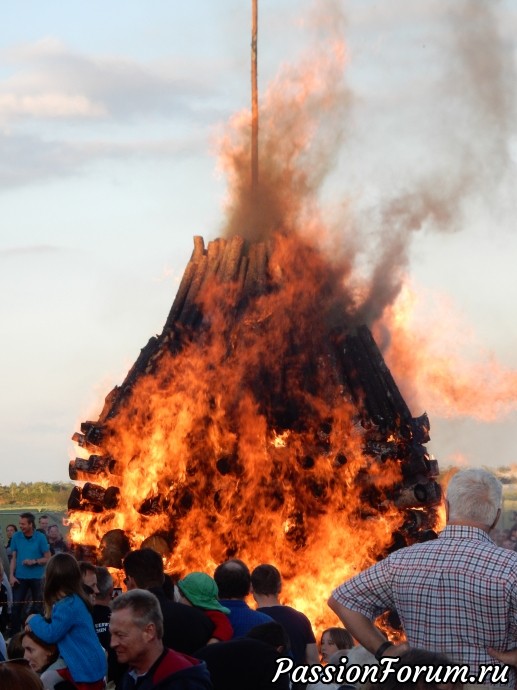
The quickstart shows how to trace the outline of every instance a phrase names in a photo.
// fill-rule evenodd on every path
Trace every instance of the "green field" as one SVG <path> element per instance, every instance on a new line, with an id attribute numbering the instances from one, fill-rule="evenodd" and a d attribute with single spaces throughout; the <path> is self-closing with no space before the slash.
<path id="1" fill-rule="evenodd" d="M 39 515 L 48 514 L 52 524 L 58 524 L 63 535 L 67 532 L 67 528 L 62 525 L 67 513 L 67 500 L 73 485 L 72 483 L 47 483 L 43 482 L 27 483 L 23 482 L 19 484 L 0 485 L 0 531 L 1 539 L 5 542 L 5 526 L 11 523 L 18 525 L 20 512 L 31 512 L 35 515 L 37 523 Z"/>
<path id="2" fill-rule="evenodd" d="M 18 526 L 20 512 L 30 512 L 34 514 L 36 518 L 36 526 L 39 515 L 48 515 L 50 519 L 50 524 L 56 524 L 58 525 L 63 536 L 68 532 L 68 528 L 63 525 L 63 521 L 66 517 L 66 511 L 46 510 L 31 506 L 22 506 L 15 509 L 0 509 L 0 537 L 5 545 L 5 529 L 8 524 L 14 524 Z"/>

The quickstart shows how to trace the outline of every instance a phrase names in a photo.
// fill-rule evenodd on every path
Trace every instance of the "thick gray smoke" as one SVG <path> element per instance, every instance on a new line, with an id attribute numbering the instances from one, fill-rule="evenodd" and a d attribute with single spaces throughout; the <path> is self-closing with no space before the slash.
<path id="1" fill-rule="evenodd" d="M 377 247 L 371 254 L 373 265 L 368 295 L 357 313 L 359 321 L 372 322 L 381 316 L 384 308 L 394 300 L 400 290 L 402 277 L 409 260 L 412 234 L 423 229 L 444 232 L 457 231 L 464 220 L 466 204 L 481 201 L 493 205 L 499 187 L 505 180 L 510 161 L 509 147 L 514 125 L 516 88 L 514 59 L 511 46 L 503 37 L 504 16 L 499 1 L 462 0 L 446 4 L 448 8 L 444 16 L 441 77 L 436 87 L 434 110 L 435 132 L 429 143 L 429 159 L 433 161 L 434 169 L 430 170 L 426 160 L 414 160 L 411 180 L 405 190 L 383 202 L 377 229 Z"/>
<path id="2" fill-rule="evenodd" d="M 473 204 L 483 203 L 493 210 L 500 186 L 505 180 L 510 162 L 509 147 L 514 125 L 516 84 L 512 45 L 504 39 L 505 17 L 503 5 L 497 0 L 427 0 L 417 6 L 410 0 L 385 4 L 381 18 L 371 9 L 366 21 L 380 32 L 391 33 L 391 51 L 397 48 L 393 35 L 404 38 L 406 13 L 423 36 L 430 22 L 427 38 L 432 59 L 404 44 L 404 62 L 397 65 L 404 82 L 401 90 L 376 101 L 373 88 L 366 95 L 347 81 L 354 68 L 354 52 L 349 56 L 343 10 L 345 2 L 318 2 L 318 12 L 307 20 L 315 36 L 304 58 L 295 65 L 284 67 L 260 97 L 259 186 L 253 194 L 250 188 L 250 122 L 247 114 L 238 114 L 221 146 L 221 159 L 229 180 L 229 196 L 224 231 L 227 236 L 238 234 L 260 241 L 276 232 L 295 233 L 314 239 L 326 250 L 331 246 L 330 261 L 335 265 L 342 261 L 347 304 L 355 304 L 353 319 L 358 323 L 374 323 L 397 297 L 407 269 L 416 232 L 454 232 L 464 227 Z M 377 59 L 368 68 L 382 86 L 390 81 L 390 64 L 381 51 Z M 369 206 L 359 203 L 359 198 L 368 184 L 376 188 Z M 351 179 L 359 188 L 359 192 L 346 187 Z M 410 63 L 422 60 L 420 72 Z M 336 209 L 336 199 L 346 200 Z M 346 171 L 340 180 L 339 165 Z M 404 81 L 404 69 L 411 75 Z"/>

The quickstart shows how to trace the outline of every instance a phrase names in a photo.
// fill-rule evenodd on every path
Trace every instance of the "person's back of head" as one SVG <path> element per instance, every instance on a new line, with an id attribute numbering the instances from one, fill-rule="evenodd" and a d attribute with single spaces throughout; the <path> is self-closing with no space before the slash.
<path id="1" fill-rule="evenodd" d="M 155 551 L 149 548 L 142 549 L 133 551 L 126 555 L 123 562 L 123 566 L 127 577 L 133 578 L 138 588 L 143 589 L 148 589 L 152 587 L 162 587 L 164 580 L 164 571 L 162 557 Z"/>
<path id="2" fill-rule="evenodd" d="M 96 569 L 98 594 L 97 595 L 96 600 L 106 602 L 112 598 L 114 583 L 112 575 L 106 567 L 102 566 L 97 566 Z"/>
<path id="3" fill-rule="evenodd" d="M 84 591 L 81 571 L 77 561 L 71 554 L 63 553 L 57 553 L 49 559 L 46 568 L 44 582 L 44 599 L 46 610 L 46 614 L 50 615 L 50 609 L 54 603 L 63 597 L 69 595 L 76 595 L 80 597 L 89 609 L 90 605 Z"/>
<path id="4" fill-rule="evenodd" d="M 7 645 L 7 655 L 8 659 L 18 659 L 23 658 L 24 654 L 24 648 L 22 642 L 24 635 L 26 634 L 25 631 L 21 631 L 13 635 L 12 635 Z"/>
<path id="5" fill-rule="evenodd" d="M 286 651 L 290 646 L 290 642 L 289 637 L 284 627 L 280 623 L 273 621 L 255 626 L 246 633 L 246 637 L 264 642 L 275 648 L 280 653 Z"/>
<path id="6" fill-rule="evenodd" d="M 448 483 L 446 498 L 448 513 L 448 523 L 457 524 L 469 524 L 478 525 L 487 529 L 492 528 L 496 524 L 502 504 L 502 484 L 494 475 L 480 468 L 471 468 L 458 471 Z"/>
<path id="7" fill-rule="evenodd" d="M 44 690 L 43 684 L 38 675 L 26 665 L 17 661 L 15 662 L 0 663 L 0 688 L 3 690 Z"/>
<path id="8" fill-rule="evenodd" d="M 97 574 L 97 570 L 96 566 L 92 563 L 88 561 L 78 561 L 79 568 L 81 573 L 82 578 L 83 577 L 88 573 L 92 573 Z"/>
<path id="9" fill-rule="evenodd" d="M 220 599 L 245 599 L 250 591 L 251 579 L 249 570 L 245 563 L 238 559 L 231 559 L 224 562 L 217 567 L 214 573 L 214 579 L 217 585 Z"/>
<path id="10" fill-rule="evenodd" d="M 178 590 L 181 594 L 180 601 L 188 603 L 193 606 L 201 609 L 213 611 L 219 611 L 228 614 L 230 610 L 222 606 L 218 600 L 219 594 L 217 585 L 214 578 L 203 572 L 197 571 L 188 574 L 177 583 Z"/>
<path id="11" fill-rule="evenodd" d="M 254 593 L 265 596 L 272 595 L 277 595 L 280 593 L 282 584 L 280 573 L 276 567 L 270 564 L 261 564 L 254 569 L 251 574 L 251 583 Z"/>

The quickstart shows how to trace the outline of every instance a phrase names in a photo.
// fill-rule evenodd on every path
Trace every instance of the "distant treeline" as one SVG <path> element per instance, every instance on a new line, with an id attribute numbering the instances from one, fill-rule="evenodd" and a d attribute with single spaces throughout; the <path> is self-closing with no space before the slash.
<path id="1" fill-rule="evenodd" d="M 43 506 L 47 509 L 53 508 L 57 510 L 66 510 L 68 497 L 74 485 L 70 482 L 34 482 L 30 483 L 23 482 L 6 485 L 0 484 L 0 508 L 7 508 L 30 505 L 33 506 Z"/>

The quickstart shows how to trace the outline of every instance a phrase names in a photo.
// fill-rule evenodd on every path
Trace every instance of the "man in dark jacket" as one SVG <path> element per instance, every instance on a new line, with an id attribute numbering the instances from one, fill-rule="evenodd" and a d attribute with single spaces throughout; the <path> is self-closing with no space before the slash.
<path id="1" fill-rule="evenodd" d="M 136 588 L 148 590 L 156 596 L 159 602 L 162 613 L 164 630 L 163 638 L 164 646 L 186 654 L 192 654 L 198 649 L 206 645 L 211 636 L 214 629 L 214 624 L 201 610 L 187 605 L 175 602 L 168 598 L 163 588 L 164 580 L 163 562 L 161 555 L 149 548 L 144 548 L 129 553 L 125 558 L 123 564 L 126 576 L 125 581 L 126 586 L 129 591 Z"/>
<path id="2" fill-rule="evenodd" d="M 213 690 L 208 669 L 204 662 L 166 648 L 163 644 L 163 618 L 158 600 L 151 592 L 135 589 L 116 598 L 113 603 L 110 622 L 111 646 L 115 651 L 119 662 L 128 664 L 129 669 L 120 683 L 121 690 L 206 690 Z"/>
<path id="3" fill-rule="evenodd" d="M 259 625 L 249 631 L 245 637 L 231 639 L 233 640 L 211 644 L 195 653 L 196 657 L 206 662 L 212 679 L 214 690 L 290 690 L 289 674 L 281 674 L 275 682 L 272 681 L 277 675 L 279 658 L 286 656 L 286 651 L 289 641 L 284 628 L 278 622 L 272 622 Z"/>

